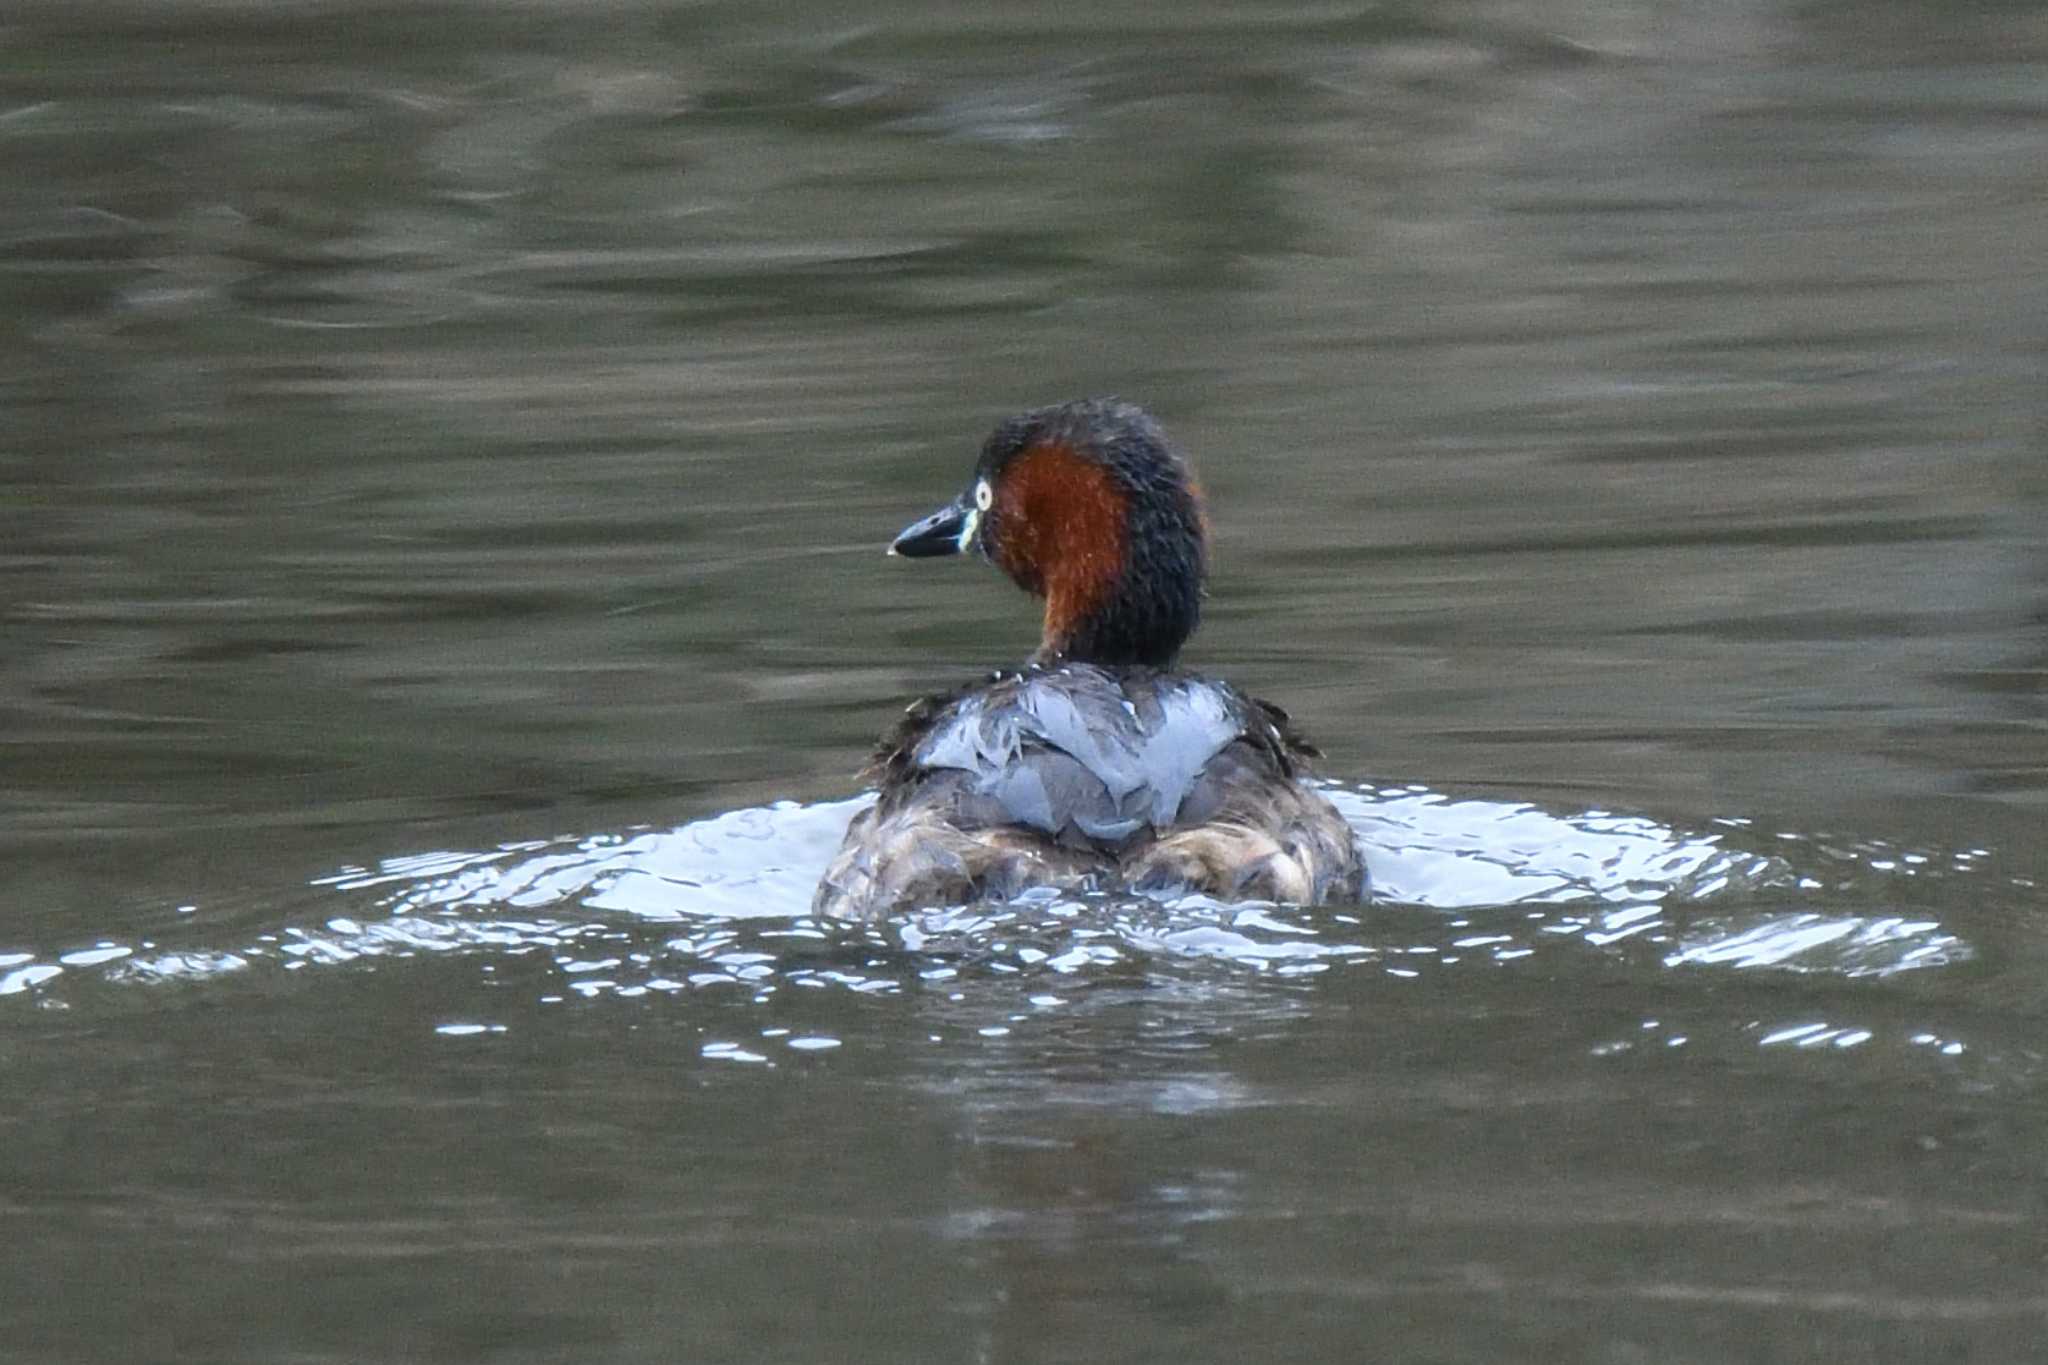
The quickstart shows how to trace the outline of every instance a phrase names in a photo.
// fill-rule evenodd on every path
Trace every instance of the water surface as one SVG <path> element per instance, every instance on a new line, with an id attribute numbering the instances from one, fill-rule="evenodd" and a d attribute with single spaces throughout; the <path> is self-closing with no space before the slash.
<path id="1" fill-rule="evenodd" d="M 1031 1360 L 2024 1360 L 2048 1323 L 2041 1282 L 2048 567 L 2042 429 L 2048 25 L 2027 5 L 1017 7 L 100 5 L 25 3 L 0 38 L 0 973 L 2 1358 L 30 1361 Z M 904 700 L 1027 652 L 1030 606 L 986 569 L 884 561 L 888 535 L 958 485 L 987 426 L 1021 406 L 1109 391 L 1147 403 L 1200 466 L 1217 528 L 1216 581 L 1190 661 L 1283 703 L 1316 738 L 1384 896 L 1370 911 L 1035 900 L 848 928 L 806 919 L 808 888 L 860 798 L 853 769 Z"/>

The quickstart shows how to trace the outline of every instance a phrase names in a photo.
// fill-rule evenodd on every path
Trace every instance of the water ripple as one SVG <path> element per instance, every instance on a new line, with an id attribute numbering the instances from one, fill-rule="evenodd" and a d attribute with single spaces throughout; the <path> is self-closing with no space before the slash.
<path id="1" fill-rule="evenodd" d="M 1897 887 L 1913 876 L 1979 871 L 1986 851 L 1905 851 L 1870 842 L 1781 834 L 1771 855 L 1742 845 L 1758 837 L 1737 819 L 1701 834 L 1603 810 L 1561 815 L 1524 803 L 1452 798 L 1421 786 L 1331 788 L 1366 847 L 1378 903 L 1353 909 L 1221 904 L 1196 895 L 1169 899 L 1031 894 L 1007 904 L 937 910 L 867 927 L 818 922 L 807 917 L 811 886 L 864 799 L 741 809 L 669 830 L 642 829 L 472 851 L 417 851 L 315 878 L 313 891 L 337 897 L 335 911 L 236 943 L 119 941 L 0 953 L 0 994 L 53 1004 L 67 979 L 143 986 L 201 982 L 269 967 L 334 969 L 375 960 L 457 955 L 545 963 L 555 984 L 544 1000 L 698 991 L 739 992 L 761 1000 L 781 989 L 891 993 L 977 978 L 1030 980 L 1233 973 L 1278 979 L 1368 969 L 1397 982 L 1474 969 L 1497 970 L 1566 950 L 1685 970 L 1763 969 L 1859 977 L 1946 966 L 1972 958 L 1971 944 L 1938 921 L 1897 908 Z"/>

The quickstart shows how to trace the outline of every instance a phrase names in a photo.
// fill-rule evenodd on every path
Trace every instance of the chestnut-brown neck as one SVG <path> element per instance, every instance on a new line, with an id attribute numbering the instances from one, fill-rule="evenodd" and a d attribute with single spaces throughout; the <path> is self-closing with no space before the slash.
<path id="1" fill-rule="evenodd" d="M 1057 442 L 1044 442 L 1020 452 L 1003 470 L 993 511 L 999 533 L 992 547 L 996 563 L 1018 584 L 1046 601 L 1041 657 L 1059 655 L 1084 621 L 1096 614 L 1113 594 L 1124 567 L 1127 536 L 1125 496 L 1108 470 Z"/>
<path id="2" fill-rule="evenodd" d="M 1045 600 L 1043 636 L 1034 660 L 1043 664 L 1063 659 L 1112 665 L 1139 664 L 1169 666 L 1198 618 L 1203 562 L 1200 513 L 1192 491 L 1177 483 L 1136 496 L 1112 468 L 1056 439 L 1044 439 L 1018 452 L 1000 472 L 992 515 L 991 557 L 1016 583 Z"/>

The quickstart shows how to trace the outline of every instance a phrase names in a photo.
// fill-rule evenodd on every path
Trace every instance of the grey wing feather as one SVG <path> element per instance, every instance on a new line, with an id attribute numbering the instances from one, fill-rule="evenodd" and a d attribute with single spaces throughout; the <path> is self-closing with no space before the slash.
<path id="1" fill-rule="evenodd" d="M 1013 896 L 1028 886 L 1074 892 L 1093 887 L 1188 888 L 1226 899 L 1254 898 L 1305 903 L 1357 903 L 1367 896 L 1367 873 L 1342 813 L 1298 777 L 1313 752 L 1280 709 L 1199 676 L 1070 665 L 1007 675 L 915 701 L 881 742 L 869 771 L 883 791 L 877 804 L 856 817 L 815 895 L 818 914 L 870 920 L 902 908 Z"/>
<path id="2" fill-rule="evenodd" d="M 1120 845 L 1146 828 L 1168 828 L 1215 755 L 1260 722 L 1244 699 L 1225 685 L 1191 677 L 1111 672 L 1083 664 L 1025 674 L 964 696 L 938 717 L 914 747 L 916 767 L 964 772 L 975 795 L 999 808 L 1007 820 L 1062 838 Z"/>

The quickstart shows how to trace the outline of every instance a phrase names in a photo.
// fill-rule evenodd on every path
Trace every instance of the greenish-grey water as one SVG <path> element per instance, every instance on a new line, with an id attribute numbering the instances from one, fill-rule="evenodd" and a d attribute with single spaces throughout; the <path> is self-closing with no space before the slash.
<path id="1" fill-rule="evenodd" d="M 30 3 L 0 30 L 0 1151 L 0 1358 L 29 1361 L 1044 1360 L 2026 1360 L 2048 1324 L 2041 1199 L 2048 558 L 2042 405 L 2048 24 L 2028 5 L 938 7 Z M 1200 465 L 1219 536 L 1213 598 L 1189 660 L 1286 704 L 1322 744 L 1396 903 L 1359 916 L 1046 906 L 853 932 L 806 924 L 800 899 L 873 735 L 908 697 L 1027 651 L 1030 606 L 986 570 L 884 561 L 886 537 L 958 483 L 985 428 L 1022 405 L 1116 391 L 1154 408 Z"/>

